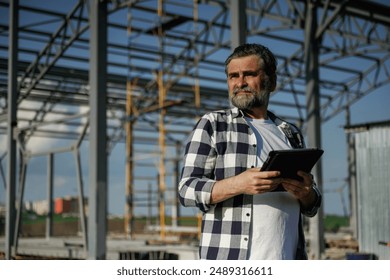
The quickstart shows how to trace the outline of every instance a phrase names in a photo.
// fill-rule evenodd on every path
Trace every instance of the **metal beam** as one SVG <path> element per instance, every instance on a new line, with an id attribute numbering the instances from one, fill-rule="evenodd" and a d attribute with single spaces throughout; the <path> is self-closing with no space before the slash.
<path id="1" fill-rule="evenodd" d="M 78 186 L 78 201 L 79 209 L 80 221 L 81 229 L 83 236 L 83 240 L 84 250 L 86 253 L 88 246 L 88 239 L 87 226 L 85 210 L 85 203 L 84 198 L 85 200 L 84 191 L 84 187 L 82 175 L 81 160 L 80 156 L 79 145 L 77 145 L 77 147 L 73 152 L 75 158 Z M 85 131 L 83 132 L 83 136 L 84 138 Z"/>
<path id="2" fill-rule="evenodd" d="M 47 192 L 48 212 L 46 218 L 46 239 L 50 239 L 52 237 L 53 231 L 53 191 L 54 183 L 53 185 L 54 179 L 54 155 L 53 153 L 49 153 L 47 157 Z"/>
<path id="3" fill-rule="evenodd" d="M 231 48 L 233 49 L 245 43 L 246 43 L 247 24 L 246 19 L 246 1 L 238 0 L 232 0 L 231 3 L 230 9 L 231 15 Z"/>
<path id="4" fill-rule="evenodd" d="M 305 61 L 306 83 L 307 122 L 307 136 L 309 146 L 321 148 L 321 126 L 320 103 L 319 76 L 319 52 L 318 52 L 320 43 L 318 38 L 316 37 L 317 27 L 317 14 L 316 5 L 312 0 L 307 0 L 305 34 Z M 309 229 L 310 235 L 310 251 L 309 258 L 320 259 L 324 252 L 323 225 L 323 207 L 320 208 L 316 216 L 310 219 L 310 225 Z M 312 172 L 315 178 L 317 185 L 322 193 L 322 170 L 321 161 L 319 161 L 314 168 Z"/>
<path id="5" fill-rule="evenodd" d="M 350 210 L 349 217 L 350 227 L 352 231 L 352 236 L 358 241 L 358 214 L 359 216 L 357 201 L 357 184 L 356 161 L 356 154 L 355 137 L 350 132 L 346 131 L 347 133 L 347 147 L 348 175 L 347 179 L 349 187 L 348 194 L 349 194 Z M 351 117 L 349 105 L 346 109 L 346 120 L 345 122 L 347 128 L 351 125 Z"/>
<path id="6" fill-rule="evenodd" d="M 12 249 L 14 242 L 15 220 L 16 208 L 15 210 L 16 187 L 16 172 L 17 168 L 16 164 L 17 160 L 16 156 L 17 148 L 16 141 L 14 137 L 14 131 L 17 126 L 17 114 L 16 116 L 17 108 L 17 70 L 18 48 L 18 23 L 19 19 L 18 10 L 19 0 L 10 0 L 9 19 L 9 47 L 8 54 L 9 58 L 8 65 L 8 91 L 7 134 L 7 150 L 8 152 L 7 165 L 6 208 L 5 255 L 5 259 L 11 259 L 13 254 Z"/>
<path id="7" fill-rule="evenodd" d="M 15 227 L 14 231 L 13 244 L 13 253 L 15 257 L 17 255 L 19 236 L 20 229 L 21 225 L 23 206 L 23 201 L 24 197 L 26 176 L 29 158 L 24 152 L 22 155 L 21 173 L 20 171 L 18 194 L 17 201 L 18 199 L 16 210 Z"/>
<path id="8" fill-rule="evenodd" d="M 126 237 L 133 239 L 134 235 L 134 194 L 133 190 L 134 184 L 134 161 L 133 156 L 134 152 L 134 148 L 133 129 L 134 121 L 129 119 L 126 123 L 126 160 L 125 197 L 126 197 L 125 204 L 124 224 Z M 132 90 L 132 85 L 128 80 L 127 87 L 126 114 L 128 118 L 134 118 L 134 112 Z"/>
<path id="9" fill-rule="evenodd" d="M 79 36 L 88 29 L 89 25 L 82 25 L 82 17 L 84 6 L 84 0 L 80 0 L 68 15 L 64 19 L 63 23 L 50 38 L 50 39 L 46 46 L 41 50 L 39 54 L 26 70 L 20 82 L 20 88 L 27 87 L 20 96 L 22 98 L 26 98 L 34 88 L 69 47 Z M 72 21 L 75 16 L 77 21 L 75 25 L 78 28 L 74 29 L 73 26 Z M 73 32 L 72 36 L 68 36 L 68 30 Z M 56 39 L 60 38 L 60 40 Z"/>
<path id="10" fill-rule="evenodd" d="M 89 178 L 90 182 L 89 191 L 88 243 L 88 259 L 106 259 L 106 253 L 107 212 L 107 137 L 106 99 L 107 95 L 106 91 L 107 71 L 107 2 L 98 0 L 90 0 L 90 72 L 89 76 L 90 92 L 90 129 Z"/>

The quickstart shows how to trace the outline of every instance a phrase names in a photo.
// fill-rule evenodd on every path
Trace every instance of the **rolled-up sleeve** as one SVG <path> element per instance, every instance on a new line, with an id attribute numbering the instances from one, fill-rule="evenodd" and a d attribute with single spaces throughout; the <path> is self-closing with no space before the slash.
<path id="1" fill-rule="evenodd" d="M 322 195 L 318 188 L 315 186 L 313 186 L 313 190 L 315 191 L 316 195 L 316 199 L 314 203 L 310 208 L 304 209 L 301 210 L 304 215 L 308 217 L 314 217 L 317 213 L 322 203 Z"/>
<path id="2" fill-rule="evenodd" d="M 210 207 L 210 199 L 213 186 L 215 182 L 214 178 L 214 174 L 216 159 L 216 151 L 213 136 L 214 130 L 209 118 L 206 115 L 200 119 L 189 137 L 185 150 L 183 166 L 178 188 L 179 190 L 179 200 L 182 205 L 188 207 L 198 207 L 202 212 L 207 212 Z"/>

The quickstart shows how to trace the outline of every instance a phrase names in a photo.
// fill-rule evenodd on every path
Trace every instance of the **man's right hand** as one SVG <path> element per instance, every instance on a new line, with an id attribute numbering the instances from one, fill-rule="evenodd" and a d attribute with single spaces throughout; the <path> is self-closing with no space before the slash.
<path id="1" fill-rule="evenodd" d="M 252 195 L 264 193 L 269 192 L 277 188 L 277 187 L 282 181 L 282 179 L 278 177 L 281 173 L 278 171 L 259 171 L 259 168 L 252 168 L 243 172 L 238 175 L 219 181 L 214 184 L 211 194 L 211 203 L 214 204 L 225 200 L 237 195 L 242 194 L 247 194 Z"/>

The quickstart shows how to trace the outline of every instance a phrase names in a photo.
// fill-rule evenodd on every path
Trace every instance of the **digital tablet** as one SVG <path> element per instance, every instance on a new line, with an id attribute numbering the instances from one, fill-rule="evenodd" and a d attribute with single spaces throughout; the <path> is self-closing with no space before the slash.
<path id="1" fill-rule="evenodd" d="M 290 178 L 302 181 L 302 177 L 298 176 L 297 173 L 300 169 L 305 172 L 310 173 L 312 169 L 316 163 L 320 158 L 324 152 L 322 149 L 314 148 L 306 148 L 304 149 L 278 150 L 274 150 L 269 153 L 268 157 L 261 168 L 261 171 L 280 171 L 281 173 L 280 177 L 286 178 Z"/>

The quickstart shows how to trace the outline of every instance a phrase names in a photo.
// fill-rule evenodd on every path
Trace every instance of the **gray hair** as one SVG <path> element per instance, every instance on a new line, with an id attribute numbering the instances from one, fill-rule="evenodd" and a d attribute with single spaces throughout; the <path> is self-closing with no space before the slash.
<path id="1" fill-rule="evenodd" d="M 258 44 L 244 44 L 235 48 L 232 54 L 231 53 L 225 62 L 225 73 L 228 74 L 228 66 L 231 61 L 236 58 L 246 57 L 253 55 L 259 57 L 261 65 L 259 65 L 261 69 L 265 74 L 263 78 L 264 82 L 263 86 L 266 91 L 271 92 L 275 89 L 276 85 L 277 76 L 276 72 L 277 68 L 277 61 L 275 57 L 271 51 L 266 47 L 262 45 Z"/>

